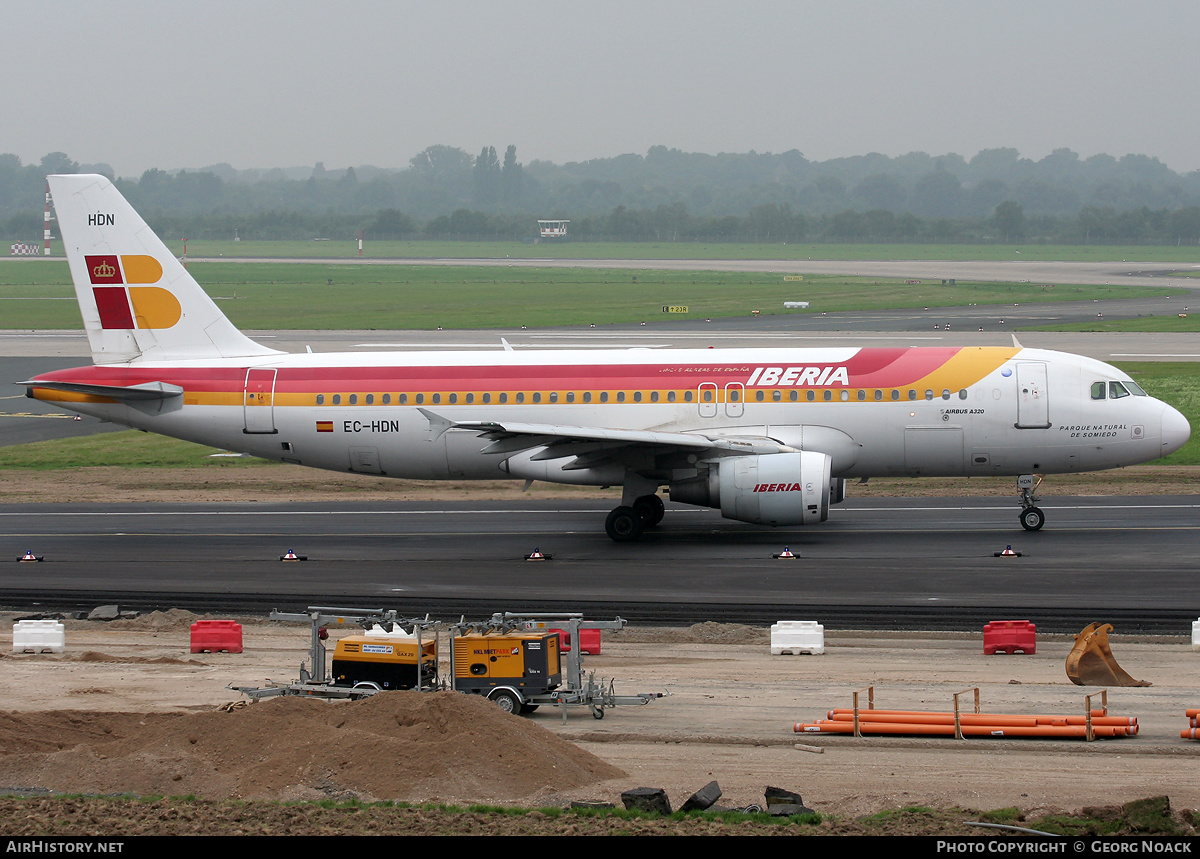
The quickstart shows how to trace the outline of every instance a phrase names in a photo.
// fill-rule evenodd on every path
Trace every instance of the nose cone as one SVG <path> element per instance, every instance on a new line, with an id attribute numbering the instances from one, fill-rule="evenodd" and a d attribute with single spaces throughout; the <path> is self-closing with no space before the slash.
<path id="1" fill-rule="evenodd" d="M 1178 450 L 1189 440 L 1191 429 L 1187 420 L 1177 409 L 1165 404 L 1161 419 L 1161 455 L 1165 456 Z"/>

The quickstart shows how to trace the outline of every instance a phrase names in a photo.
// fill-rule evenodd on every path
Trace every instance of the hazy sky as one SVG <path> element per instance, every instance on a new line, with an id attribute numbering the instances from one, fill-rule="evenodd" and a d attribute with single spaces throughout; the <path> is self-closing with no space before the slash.
<path id="1" fill-rule="evenodd" d="M 519 160 L 573 161 L 647 150 L 653 144 L 706 153 L 799 150 L 812 161 L 875 152 L 893 156 L 916 150 L 971 157 L 984 148 L 1011 147 L 1036 160 L 1063 146 L 1085 157 L 1098 153 L 1154 155 L 1179 172 L 1200 169 L 1200 51 L 1196 50 L 1200 5 L 1196 0 L 929 0 L 792 0 L 788 2 L 665 0 L 431 2 L 207 0 L 203 2 L 65 1 L 40 4 L 6 3 L 0 33 L 0 70 L 7 92 L 0 118 L 0 149 L 33 163 L 52 150 L 82 162 L 109 162 L 119 175 L 136 176 L 149 167 L 194 168 L 224 161 L 238 168 L 311 165 L 404 167 L 425 146 L 445 143 L 477 154 L 482 147 L 516 145 Z"/>

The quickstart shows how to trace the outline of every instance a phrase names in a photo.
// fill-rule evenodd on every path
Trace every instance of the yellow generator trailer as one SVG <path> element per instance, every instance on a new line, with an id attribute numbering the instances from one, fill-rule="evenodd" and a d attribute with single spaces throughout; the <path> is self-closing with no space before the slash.
<path id="1" fill-rule="evenodd" d="M 533 700 L 553 692 L 563 682 L 559 647 L 560 639 L 558 633 L 536 632 L 469 632 L 451 637 L 453 665 L 453 688 L 461 692 L 483 695 L 496 702 L 505 710 L 515 714 L 535 710 L 539 703 L 550 703 L 545 699 Z"/>
<path id="2" fill-rule="evenodd" d="M 413 689 L 435 684 L 437 675 L 437 649 L 435 640 L 418 641 L 415 637 L 397 637 L 367 634 L 347 636 L 337 641 L 332 660 L 331 678 L 333 685 L 355 687 L 373 686 L 381 690 Z"/>

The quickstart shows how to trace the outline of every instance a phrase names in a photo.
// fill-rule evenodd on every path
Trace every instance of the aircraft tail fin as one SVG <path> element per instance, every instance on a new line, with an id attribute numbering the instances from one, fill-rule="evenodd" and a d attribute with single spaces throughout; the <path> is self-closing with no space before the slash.
<path id="1" fill-rule="evenodd" d="M 95 364 L 108 364 L 134 361 L 248 357 L 281 354 L 248 338 L 234 326 L 107 178 L 97 174 L 49 175 L 47 179 Z"/>

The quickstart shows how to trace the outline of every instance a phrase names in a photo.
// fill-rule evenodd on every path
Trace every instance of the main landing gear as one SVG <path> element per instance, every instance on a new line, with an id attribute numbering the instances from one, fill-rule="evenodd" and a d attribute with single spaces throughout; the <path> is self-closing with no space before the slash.
<path id="1" fill-rule="evenodd" d="M 638 540 L 646 528 L 654 527 L 662 521 L 665 511 L 664 501 L 656 494 L 637 497 L 631 505 L 624 505 L 614 508 L 607 516 L 605 526 L 608 537 L 617 542 L 628 542 Z"/>
<path id="2" fill-rule="evenodd" d="M 1022 527 L 1028 531 L 1039 531 L 1045 523 L 1045 514 L 1035 505 L 1039 499 L 1034 494 L 1044 478 L 1037 475 L 1035 484 L 1035 475 L 1018 475 L 1018 487 L 1020 491 L 1022 508 L 1019 518 Z"/>

